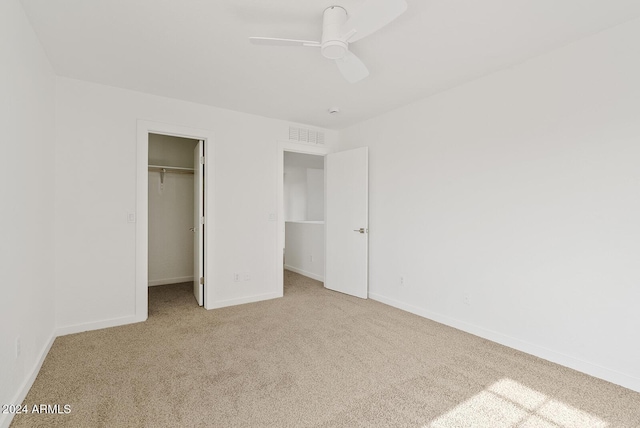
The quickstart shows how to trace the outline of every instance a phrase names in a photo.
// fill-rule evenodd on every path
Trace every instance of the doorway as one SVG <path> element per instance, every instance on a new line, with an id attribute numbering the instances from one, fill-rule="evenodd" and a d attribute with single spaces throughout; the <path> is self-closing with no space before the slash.
<path id="1" fill-rule="evenodd" d="M 295 272 L 290 253 L 287 262 L 286 235 L 287 224 L 291 214 L 285 211 L 285 155 L 300 154 L 320 156 L 324 158 L 324 216 L 321 224 L 323 236 L 323 255 L 324 273 L 321 278 L 314 278 L 313 273 L 305 269 L 303 275 L 323 281 L 325 288 L 365 299 L 368 298 L 368 147 L 363 147 L 337 152 L 330 152 L 326 147 L 312 146 L 289 142 L 280 142 L 278 149 L 278 249 L 276 262 L 278 283 L 284 296 L 284 267 Z M 302 251 L 302 257 L 308 257 L 305 262 L 310 264 L 318 252 L 318 250 Z"/>
<path id="2" fill-rule="evenodd" d="M 284 294 L 285 247 L 286 232 L 285 195 L 285 154 L 297 154 L 312 155 L 318 157 L 324 157 L 328 152 L 327 147 L 321 146 L 313 146 L 292 142 L 279 141 L 277 155 L 278 163 L 277 211 L 277 256 L 275 261 L 276 269 L 277 281 L 281 298 Z M 324 266 L 323 268 L 323 277 L 324 275 Z"/>
<path id="3" fill-rule="evenodd" d="M 149 287 L 186 283 L 193 283 L 195 299 L 201 307 L 203 298 L 203 290 L 199 281 L 204 275 L 200 272 L 204 255 L 200 247 L 201 238 L 197 235 L 202 232 L 200 222 L 202 202 L 204 198 L 199 180 L 200 144 L 199 140 L 160 134 L 149 133 L 148 170 L 148 283 Z"/>
<path id="4" fill-rule="evenodd" d="M 136 237 L 136 252 L 135 313 L 136 321 L 145 321 L 148 316 L 148 294 L 150 286 L 179 281 L 191 281 L 196 301 L 207 309 L 214 307 L 212 281 L 207 279 L 213 277 L 213 247 L 208 244 L 214 240 L 214 209 L 213 132 L 206 130 L 140 120 L 137 125 L 137 162 L 136 210 L 127 214 L 128 222 L 135 223 Z M 155 258 L 158 252 L 156 245 L 171 246 L 177 235 L 181 235 L 179 247 L 184 251 L 177 259 L 165 256 L 164 263 L 172 266 L 163 266 Z M 161 209 L 170 210 L 172 197 L 175 203 L 184 207 L 187 201 L 192 202 L 192 208 L 178 213 L 166 211 L 150 211 L 150 202 L 162 199 Z M 163 228 L 167 228 L 165 236 L 149 236 L 154 232 Z M 170 223 L 171 217 L 179 218 L 180 222 Z M 162 218 L 164 222 L 155 222 L 158 216 Z M 163 141 L 157 145 L 153 141 L 159 139 Z M 192 268 L 186 271 L 190 259 Z M 186 154 L 185 144 L 191 153 Z M 149 221 L 152 215 L 155 220 Z M 181 188 L 177 183 L 182 182 Z M 190 239 L 191 245 L 187 248 Z"/>
<path id="5" fill-rule="evenodd" d="M 324 214 L 324 156 L 284 151 L 284 175 L 283 179 L 284 193 L 284 220 L 285 224 L 284 269 L 294 272 L 324 283 L 324 257 L 325 253 L 324 244 L 325 237 Z"/>

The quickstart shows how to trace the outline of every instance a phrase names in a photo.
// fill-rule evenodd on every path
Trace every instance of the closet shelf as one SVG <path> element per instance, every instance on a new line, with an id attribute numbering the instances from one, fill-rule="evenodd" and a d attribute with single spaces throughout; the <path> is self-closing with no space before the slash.
<path id="1" fill-rule="evenodd" d="M 195 170 L 192 168 L 177 167 L 157 165 L 148 165 L 148 170 L 151 172 L 160 172 L 160 183 L 164 185 L 165 173 L 190 174 L 195 174 Z"/>
<path id="2" fill-rule="evenodd" d="M 193 174 L 195 169 L 191 168 L 177 167 L 172 166 L 156 165 L 148 165 L 148 167 L 149 171 L 156 172 L 169 172 L 174 173 Z"/>

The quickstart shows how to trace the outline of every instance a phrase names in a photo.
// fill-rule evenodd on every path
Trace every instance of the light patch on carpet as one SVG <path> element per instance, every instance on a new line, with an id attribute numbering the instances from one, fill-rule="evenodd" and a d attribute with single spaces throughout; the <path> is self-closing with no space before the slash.
<path id="1" fill-rule="evenodd" d="M 519 428 L 606 428 L 608 423 L 589 413 L 551 398 L 522 384 L 511 379 L 506 378 L 500 380 L 457 406 L 431 423 L 422 428 L 465 428 L 470 427 Z"/>

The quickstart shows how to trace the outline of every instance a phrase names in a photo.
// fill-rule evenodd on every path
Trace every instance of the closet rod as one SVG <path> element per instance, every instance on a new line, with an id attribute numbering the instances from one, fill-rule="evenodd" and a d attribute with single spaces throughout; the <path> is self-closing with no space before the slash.
<path id="1" fill-rule="evenodd" d="M 190 168 L 176 167 L 165 166 L 153 165 L 149 165 L 147 169 L 151 172 L 160 172 L 160 180 L 161 184 L 164 184 L 165 173 L 191 174 L 194 175 L 194 169 Z"/>
<path id="2" fill-rule="evenodd" d="M 149 169 L 150 172 L 162 172 L 173 173 L 190 174 L 194 174 L 194 169 L 192 168 L 175 167 L 165 166 L 153 165 L 149 165 L 148 169 Z"/>

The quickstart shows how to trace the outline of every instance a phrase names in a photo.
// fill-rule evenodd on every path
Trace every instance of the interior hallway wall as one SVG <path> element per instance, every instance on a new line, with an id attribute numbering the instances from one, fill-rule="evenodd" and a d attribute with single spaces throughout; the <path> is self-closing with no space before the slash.
<path id="1" fill-rule="evenodd" d="M 636 340 L 640 323 L 640 268 L 640 142 L 640 20 L 636 19 L 526 62 L 348 128 L 341 133 L 341 149 L 370 146 L 370 293 L 371 297 L 640 391 L 640 341 Z"/>
<path id="2" fill-rule="evenodd" d="M 53 215 L 55 186 L 54 154 L 55 150 L 55 77 L 51 66 L 18 1 L 6 0 L 0 2 L 0 121 L 2 157 L 3 161 L 0 170 L 0 198 L 2 205 L 0 212 L 0 258 L 2 265 L 0 272 L 0 404 L 19 404 L 22 399 L 20 395 L 35 377 L 40 361 L 53 339 L 55 290 L 54 275 L 54 219 Z M 9 415 L 0 413 L 0 428 L 9 425 Z M 20 337 L 20 356 L 16 351 L 16 341 Z"/>
<path id="3" fill-rule="evenodd" d="M 289 270 L 320 281 L 324 281 L 325 257 L 324 224 L 295 222 L 286 222 L 285 227 L 285 269 Z"/>
<path id="4" fill-rule="evenodd" d="M 306 172 L 307 204 L 306 210 L 307 214 L 306 219 L 310 221 L 324 221 L 324 192 L 325 176 L 323 168 L 307 168 Z"/>

